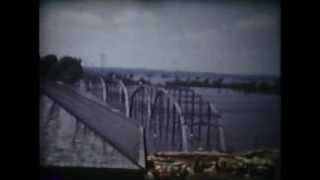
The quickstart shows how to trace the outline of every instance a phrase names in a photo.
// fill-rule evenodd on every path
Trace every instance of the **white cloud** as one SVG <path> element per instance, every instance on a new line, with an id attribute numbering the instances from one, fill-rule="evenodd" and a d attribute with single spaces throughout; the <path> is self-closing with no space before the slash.
<path id="1" fill-rule="evenodd" d="M 198 40 L 202 41 L 209 38 L 214 36 L 217 35 L 217 30 L 213 29 L 204 29 L 206 30 L 198 31 L 192 31 L 186 32 L 183 34 L 184 38 L 189 39 L 195 40 L 198 41 Z"/>
<path id="2" fill-rule="evenodd" d="M 78 23 L 82 25 L 83 26 L 87 25 L 89 26 L 93 26 L 100 25 L 104 24 L 104 22 L 102 18 L 98 16 L 91 13 L 85 12 L 66 11 L 65 11 L 61 13 L 58 18 L 59 18 L 65 22 L 67 23 L 71 23 L 73 24 Z"/>
<path id="3" fill-rule="evenodd" d="M 42 24 L 46 24 L 50 26 L 59 27 L 59 26 L 64 27 L 74 27 L 80 25 L 78 26 L 87 27 L 98 27 L 104 24 L 106 24 L 105 23 L 104 19 L 100 16 L 96 15 L 96 14 L 85 11 L 76 11 L 65 9 L 59 9 L 55 10 L 47 11 L 42 11 L 41 14 L 40 25 Z"/>
<path id="4" fill-rule="evenodd" d="M 119 24 L 134 24 L 138 22 L 145 22 L 143 23 L 153 22 L 155 19 L 152 13 L 151 12 L 138 9 L 139 10 L 133 9 L 126 9 L 124 10 L 119 12 L 114 15 L 113 18 L 114 23 Z"/>
<path id="5" fill-rule="evenodd" d="M 75 55 L 97 65 L 100 63 L 99 56 L 102 52 L 107 54 L 107 66 L 156 68 L 163 69 L 174 69 L 196 71 L 206 71 L 230 73 L 270 73 L 277 74 L 279 70 L 279 52 L 276 39 L 273 29 L 277 28 L 277 13 L 261 11 L 251 6 L 246 9 L 231 6 L 218 8 L 205 4 L 208 8 L 192 5 L 180 4 L 176 6 L 166 5 L 158 9 L 141 7 L 135 4 L 123 4 L 115 5 L 107 3 L 103 6 L 89 3 L 90 7 L 84 6 L 54 6 L 41 10 L 40 29 L 40 54 L 53 53 L 59 55 Z"/>

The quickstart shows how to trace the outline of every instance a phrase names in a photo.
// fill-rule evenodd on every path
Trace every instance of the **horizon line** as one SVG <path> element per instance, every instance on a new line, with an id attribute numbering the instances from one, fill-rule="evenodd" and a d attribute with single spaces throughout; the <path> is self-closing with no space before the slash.
<path id="1" fill-rule="evenodd" d="M 93 66 L 89 66 L 85 65 L 82 67 L 95 68 L 117 69 L 132 70 L 141 70 L 158 71 L 175 72 L 192 73 L 199 73 L 210 74 L 227 75 L 245 76 L 264 76 L 276 78 L 280 78 L 281 76 L 281 74 L 277 75 L 273 74 L 265 74 L 259 73 L 261 74 L 257 74 L 233 73 L 224 73 L 214 72 L 202 71 L 198 71 L 180 70 L 171 70 L 165 69 L 167 70 L 161 69 L 148 68 L 138 67 L 129 68 L 125 67 L 114 67 L 116 66 L 109 67 Z"/>

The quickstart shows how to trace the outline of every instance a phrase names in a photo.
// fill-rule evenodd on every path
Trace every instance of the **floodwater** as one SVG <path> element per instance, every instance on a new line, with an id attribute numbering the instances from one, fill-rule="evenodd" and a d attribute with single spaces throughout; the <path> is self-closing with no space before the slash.
<path id="1" fill-rule="evenodd" d="M 281 97 L 278 95 L 255 93 L 246 93 L 229 89 L 206 88 L 192 87 L 197 93 L 202 95 L 204 99 L 213 102 L 217 108 L 223 115 L 222 122 L 225 132 L 225 137 L 228 151 L 241 151 L 258 148 L 280 148 L 280 143 L 281 133 L 280 129 L 281 117 Z M 150 80 L 154 84 L 160 83 L 163 84 L 168 80 L 154 75 Z M 129 88 L 129 95 L 131 92 L 132 88 Z"/>
<path id="2" fill-rule="evenodd" d="M 227 148 L 232 151 L 241 151 L 254 148 L 280 148 L 280 141 L 281 105 L 280 96 L 276 95 L 254 94 L 255 93 L 245 94 L 245 93 L 228 89 L 200 88 L 194 88 L 196 92 L 202 95 L 215 104 L 223 116 L 222 122 L 224 126 L 227 145 Z"/>

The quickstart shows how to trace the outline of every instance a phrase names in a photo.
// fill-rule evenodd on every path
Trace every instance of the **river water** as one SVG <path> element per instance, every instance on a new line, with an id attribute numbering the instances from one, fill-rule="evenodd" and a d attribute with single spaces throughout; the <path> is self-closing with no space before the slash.
<path id="1" fill-rule="evenodd" d="M 222 113 L 223 117 L 222 122 L 225 128 L 225 133 L 227 145 L 227 148 L 232 151 L 240 151 L 248 149 L 265 147 L 270 148 L 280 148 L 280 136 L 281 134 L 280 130 L 281 116 L 281 98 L 277 95 L 269 95 L 252 93 L 248 94 L 241 92 L 228 89 L 200 88 L 194 88 L 196 92 L 203 95 L 207 99 L 215 103 L 218 109 Z"/>

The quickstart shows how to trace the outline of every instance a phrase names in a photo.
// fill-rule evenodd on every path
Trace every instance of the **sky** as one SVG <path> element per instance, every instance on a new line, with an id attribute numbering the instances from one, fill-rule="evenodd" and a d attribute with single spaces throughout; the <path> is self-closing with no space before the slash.
<path id="1" fill-rule="evenodd" d="M 40 56 L 54 54 L 60 57 L 67 55 L 81 58 L 84 65 L 93 66 L 158 69 L 167 70 L 177 70 L 197 72 L 208 72 L 234 74 L 259 74 L 280 76 L 280 7 L 278 1 L 263 1 L 259 0 L 243 1 L 220 0 L 214 1 L 183 1 L 155 0 L 151 1 L 141 0 L 106 1 L 90 0 L 72 1 L 44 1 L 40 4 L 39 31 Z"/>

